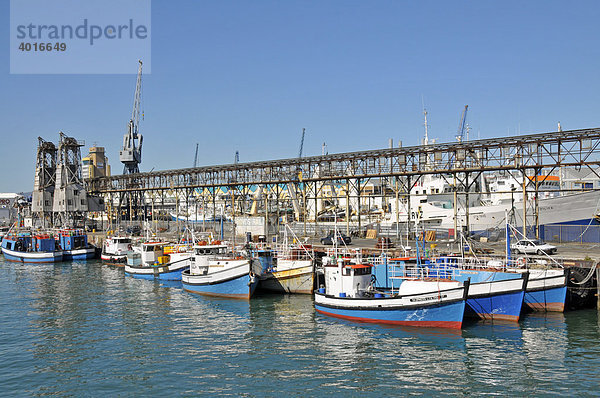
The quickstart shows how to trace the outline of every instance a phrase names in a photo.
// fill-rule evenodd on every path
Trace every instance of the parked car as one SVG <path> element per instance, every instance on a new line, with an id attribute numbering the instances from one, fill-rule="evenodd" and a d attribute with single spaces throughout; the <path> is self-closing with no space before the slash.
<path id="1" fill-rule="evenodd" d="M 351 238 L 347 236 L 344 234 L 338 233 L 337 236 L 337 244 L 340 245 L 347 245 L 351 244 Z M 325 237 L 321 238 L 321 243 L 324 245 L 333 245 L 334 239 L 334 234 L 332 233 Z"/>
<path id="2" fill-rule="evenodd" d="M 135 226 L 130 226 L 126 228 L 126 233 L 129 235 L 135 236 L 139 236 L 141 233 L 141 227 L 139 226 L 133 225 Z"/>
<path id="3" fill-rule="evenodd" d="M 540 255 L 545 253 L 549 255 L 557 252 L 557 247 L 553 245 L 548 244 L 538 240 L 521 240 L 511 245 L 511 249 L 514 253 L 519 254 L 519 253 L 526 254 L 536 254 Z"/>

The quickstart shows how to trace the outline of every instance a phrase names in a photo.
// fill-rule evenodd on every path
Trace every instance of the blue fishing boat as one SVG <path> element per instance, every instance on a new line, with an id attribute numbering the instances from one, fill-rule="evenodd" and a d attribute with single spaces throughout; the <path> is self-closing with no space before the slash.
<path id="1" fill-rule="evenodd" d="M 2 252 L 6 260 L 15 262 L 30 263 L 51 263 L 63 261 L 63 253 L 53 235 L 44 233 L 35 234 L 27 233 L 14 233 L 5 236 L 2 242 Z"/>
<path id="2" fill-rule="evenodd" d="M 57 236 L 60 247 L 63 251 L 63 261 L 76 260 L 82 260 L 93 259 L 96 254 L 96 247 L 88 243 L 87 235 L 83 230 L 71 229 L 58 230 Z"/>
<path id="3" fill-rule="evenodd" d="M 528 275 L 516 272 L 503 272 L 499 269 L 490 268 L 487 263 L 468 261 L 464 258 L 456 257 L 441 257 L 433 259 L 418 259 L 413 257 L 409 258 L 382 259 L 376 268 L 376 286 L 380 288 L 390 288 L 404 279 L 425 278 L 438 278 L 442 280 L 450 280 L 462 282 L 470 281 L 469 290 L 466 303 L 465 316 L 469 318 L 518 322 L 521 315 Z"/>
<path id="4" fill-rule="evenodd" d="M 190 268 L 182 273 L 182 281 L 183 289 L 189 292 L 207 296 L 234 298 L 249 300 L 254 293 L 259 282 L 259 278 L 262 272 L 262 266 L 258 260 L 234 254 L 226 245 L 217 243 L 208 245 L 194 245 Z"/>
<path id="5" fill-rule="evenodd" d="M 568 270 L 551 257 L 546 254 L 546 259 L 531 259 L 526 255 L 513 260 L 511 246 L 511 232 L 518 236 L 520 234 L 522 239 L 531 242 L 531 240 L 521 234 L 518 230 L 507 223 L 506 226 L 506 263 L 511 265 L 511 271 L 522 273 L 528 273 L 528 281 L 524 299 L 524 303 L 529 310 L 538 311 L 564 312 L 565 308 L 567 293 L 567 282 Z"/>
<path id="6" fill-rule="evenodd" d="M 325 287 L 318 290 L 315 294 L 315 308 L 317 312 L 334 317 L 363 322 L 410 326 L 461 329 L 464 317 L 466 299 L 469 289 L 469 282 L 447 281 L 420 278 L 399 280 L 399 286 L 395 289 L 374 289 L 372 277 L 372 264 L 354 260 L 348 257 L 336 255 L 328 258 L 324 263 Z"/>
<path id="7" fill-rule="evenodd" d="M 567 276 L 568 270 L 564 269 L 551 269 L 537 269 L 519 270 L 519 272 L 528 272 L 529 278 L 524 299 L 525 305 L 531 310 L 536 311 L 559 312 L 564 312 L 567 294 Z"/>
<path id="8" fill-rule="evenodd" d="M 429 272 L 433 275 L 460 281 L 470 280 L 471 282 L 467 299 L 466 317 L 496 321 L 494 320 L 518 322 L 521 316 L 529 275 L 528 273 L 508 272 L 503 262 L 499 260 L 493 260 L 489 261 L 451 257 L 439 257 L 425 264 Z"/>
<path id="9" fill-rule="evenodd" d="M 135 278 L 152 280 L 155 279 L 171 281 L 180 281 L 183 270 L 189 269 L 191 252 L 174 252 L 170 254 L 165 254 L 163 248 L 166 243 L 155 241 L 153 242 L 143 242 L 138 246 L 134 246 L 132 251 L 127 252 L 127 262 L 125 266 L 125 274 Z"/>

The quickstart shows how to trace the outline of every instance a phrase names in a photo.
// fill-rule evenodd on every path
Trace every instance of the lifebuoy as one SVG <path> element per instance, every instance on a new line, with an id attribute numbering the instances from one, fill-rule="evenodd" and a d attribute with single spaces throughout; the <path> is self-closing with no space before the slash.
<path id="1" fill-rule="evenodd" d="M 516 261 L 517 266 L 520 268 L 524 267 L 526 264 L 526 259 L 523 257 L 518 257 Z"/>

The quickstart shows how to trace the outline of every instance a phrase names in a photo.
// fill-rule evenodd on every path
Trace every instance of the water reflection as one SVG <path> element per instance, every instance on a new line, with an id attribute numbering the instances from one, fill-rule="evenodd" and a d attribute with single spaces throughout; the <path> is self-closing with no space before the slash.
<path id="1" fill-rule="evenodd" d="M 25 392 L 31 395 L 87 395 L 131 393 L 137 395 L 196 395 L 200 392 L 217 395 L 319 395 L 384 396 L 444 393 L 466 395 L 490 394 L 523 395 L 555 393 L 584 395 L 597 388 L 597 371 L 600 361 L 598 314 L 595 310 L 558 314 L 529 314 L 520 324 L 474 323 L 460 331 L 384 326 L 351 322 L 316 314 L 312 297 L 267 295 L 247 301 L 201 297 L 157 282 L 125 277 L 122 269 L 103 266 L 98 262 L 31 266 L 1 262 L 0 267 L 0 306 L 13 310 L 0 312 L 3 365 L 0 370 L 3 392 L 8 395 Z"/>

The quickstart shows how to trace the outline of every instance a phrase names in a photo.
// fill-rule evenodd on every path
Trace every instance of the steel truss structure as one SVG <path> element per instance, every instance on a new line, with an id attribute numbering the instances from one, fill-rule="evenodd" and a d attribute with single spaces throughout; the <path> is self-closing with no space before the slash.
<path id="1" fill-rule="evenodd" d="M 278 193 L 284 185 L 303 207 L 305 220 L 307 204 L 314 200 L 315 204 L 324 186 L 331 183 L 346 184 L 346 196 L 351 192 L 359 198 L 366 183 L 373 180 L 382 181 L 383 190 L 379 195 L 398 200 L 399 195 L 406 196 L 423 175 L 441 175 L 458 182 L 455 195 L 468 199 L 469 193 L 482 173 L 502 171 L 519 171 L 523 174 L 522 192 L 534 190 L 537 198 L 538 180 L 524 177 L 551 173 L 559 168 L 587 168 L 599 178 L 597 167 L 600 163 L 600 128 L 584 129 L 462 142 L 374 150 L 298 158 L 212 166 L 101 177 L 90 181 L 89 191 L 110 197 L 124 193 L 131 195 L 143 194 L 149 196 L 176 193 L 187 199 L 196 190 L 208 189 L 212 192 L 222 189 L 232 192 L 232 202 L 249 199 L 250 187 L 259 185 Z M 530 217 L 530 225 L 537 225 L 537 199 L 536 205 L 524 217 Z M 281 199 L 278 194 L 264 195 L 265 209 L 269 200 L 277 202 Z"/>

